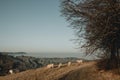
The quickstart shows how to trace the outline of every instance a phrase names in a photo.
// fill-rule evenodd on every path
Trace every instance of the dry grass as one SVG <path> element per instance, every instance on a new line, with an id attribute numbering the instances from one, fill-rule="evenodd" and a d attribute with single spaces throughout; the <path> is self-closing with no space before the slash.
<path id="1" fill-rule="evenodd" d="M 0 80 L 120 80 L 120 76 L 118 75 L 116 75 L 110 72 L 98 71 L 95 65 L 94 66 L 94 62 L 89 62 L 82 64 L 83 65 L 72 64 L 73 65 L 68 67 L 67 65 L 66 65 L 61 68 L 56 68 L 50 69 L 44 68 L 46 67 L 31 70 L 27 70 L 27 71 L 15 74 L 8 75 L 6 76 L 0 77 Z"/>
<path id="2" fill-rule="evenodd" d="M 114 72 L 112 71 L 105 71 L 103 70 L 99 71 L 95 65 L 89 65 L 91 66 L 87 66 L 76 70 L 70 72 L 59 79 L 60 80 L 120 80 L 120 75 L 118 74 L 114 74 Z"/>

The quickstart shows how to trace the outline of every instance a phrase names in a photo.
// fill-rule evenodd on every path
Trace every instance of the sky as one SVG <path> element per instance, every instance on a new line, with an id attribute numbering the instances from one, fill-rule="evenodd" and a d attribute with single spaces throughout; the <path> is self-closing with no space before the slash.
<path id="1" fill-rule="evenodd" d="M 65 19 L 61 16 L 60 7 L 60 0 L 0 0 L 0 51 L 4 52 L 38 52 L 53 53 L 51 52 L 60 53 L 76 53 L 81 52 L 76 48 L 77 46 L 73 43 L 75 42 L 70 40 L 73 39 L 74 39 L 74 31 L 69 27 L 69 23 L 67 23 Z"/>

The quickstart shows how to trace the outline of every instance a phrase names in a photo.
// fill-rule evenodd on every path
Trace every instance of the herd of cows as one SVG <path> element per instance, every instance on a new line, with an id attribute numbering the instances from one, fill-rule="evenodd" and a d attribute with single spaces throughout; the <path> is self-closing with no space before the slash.
<path id="1" fill-rule="evenodd" d="M 52 62 L 52 64 L 48 64 L 47 67 L 47 68 L 51 68 L 58 67 L 59 68 L 65 65 L 66 64 L 59 63 L 58 65 L 54 65 Z M 76 63 L 81 64 L 83 63 L 83 60 L 76 60 Z M 72 62 L 69 62 L 68 61 L 67 66 L 71 66 Z"/>
<path id="2" fill-rule="evenodd" d="M 49 64 L 45 67 L 49 69 L 49 68 L 53 68 L 57 67 L 60 68 L 66 65 L 61 63 L 60 63 L 57 65 L 56 65 L 52 63 L 50 64 Z M 83 60 L 76 60 L 76 63 L 80 64 L 79 65 L 83 63 Z M 9 74 L 11 74 L 15 73 L 17 72 L 11 69 L 9 70 Z M 71 66 L 72 62 L 68 62 L 67 65 L 67 66 Z"/>

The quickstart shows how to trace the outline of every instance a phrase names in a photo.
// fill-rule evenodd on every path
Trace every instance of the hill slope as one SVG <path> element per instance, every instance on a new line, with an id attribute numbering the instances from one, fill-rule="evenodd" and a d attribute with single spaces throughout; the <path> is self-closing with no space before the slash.
<path id="1" fill-rule="evenodd" d="M 70 66 L 69 67 L 66 65 L 60 68 L 47 69 L 46 67 L 35 69 L 25 71 L 20 73 L 8 75 L 6 76 L 0 77 L 0 80 L 120 80 L 120 76 L 118 75 L 113 75 L 113 74 L 109 72 L 105 72 L 99 73 L 101 72 L 97 71 L 97 69 L 94 64 L 96 63 L 94 62 L 88 62 L 86 63 L 81 64 L 83 65 L 79 65 L 75 63 L 74 63 Z"/>
<path id="2" fill-rule="evenodd" d="M 79 59 L 81 58 L 70 57 L 62 58 L 39 58 L 28 56 L 22 56 L 24 55 L 20 56 L 15 56 L 15 54 L 20 54 L 21 52 L 16 53 L 6 52 L 0 52 L 0 76 L 4 76 L 7 75 L 9 70 L 12 69 L 19 71 L 19 72 L 28 70 L 33 69 L 40 68 L 47 65 L 48 64 L 52 63 L 56 64 L 63 63 L 67 63 L 68 61 L 73 62 L 74 62 Z M 11 54 L 14 56 L 9 55 L 7 54 Z M 24 54 L 26 53 L 21 53 Z"/>

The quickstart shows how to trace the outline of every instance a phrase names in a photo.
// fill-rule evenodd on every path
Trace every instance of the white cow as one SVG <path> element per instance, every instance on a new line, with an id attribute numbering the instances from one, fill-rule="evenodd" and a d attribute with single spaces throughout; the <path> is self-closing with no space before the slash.
<path id="1" fill-rule="evenodd" d="M 78 64 L 82 64 L 83 62 L 83 60 L 76 60 L 76 61 Z"/>
<path id="2" fill-rule="evenodd" d="M 10 74 L 13 74 L 13 70 L 11 68 L 9 71 Z"/>
<path id="3" fill-rule="evenodd" d="M 72 65 L 71 64 L 71 62 L 68 62 L 68 66 Z"/>
<path id="4" fill-rule="evenodd" d="M 54 64 L 49 64 L 48 63 L 47 68 L 54 68 Z"/>
<path id="5" fill-rule="evenodd" d="M 59 63 L 58 67 L 59 69 L 62 65 L 62 63 Z"/>

